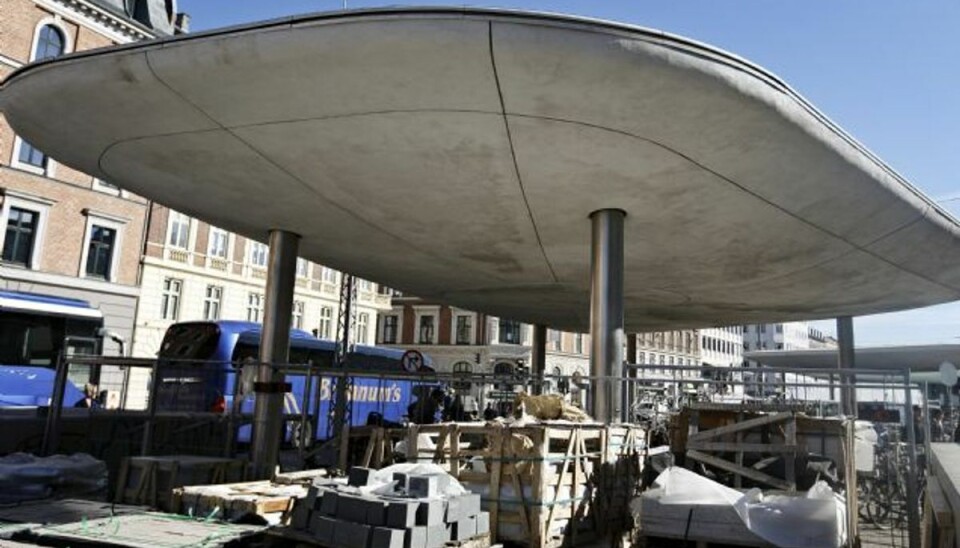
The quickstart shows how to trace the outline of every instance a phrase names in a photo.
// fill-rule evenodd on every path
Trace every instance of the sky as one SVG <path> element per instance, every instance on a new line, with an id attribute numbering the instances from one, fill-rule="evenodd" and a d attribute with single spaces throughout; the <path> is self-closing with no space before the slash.
<path id="1" fill-rule="evenodd" d="M 661 30 L 719 47 L 755 63 L 776 74 L 849 133 L 924 192 L 960 218 L 960 76 L 960 2 L 953 0 L 744 0 L 522 1 L 467 4 L 421 0 L 408 5 L 445 5 L 514 8 L 588 16 Z M 855 318 L 855 338 L 858 346 L 904 344 L 960 343 L 960 302 L 909 311 Z M 343 1 L 313 0 L 179 0 L 179 9 L 191 15 L 191 29 L 197 31 L 290 15 L 343 9 Z M 347 0 L 347 9 L 409 4 Z M 835 332 L 833 320 L 814 324 L 829 334 Z"/>

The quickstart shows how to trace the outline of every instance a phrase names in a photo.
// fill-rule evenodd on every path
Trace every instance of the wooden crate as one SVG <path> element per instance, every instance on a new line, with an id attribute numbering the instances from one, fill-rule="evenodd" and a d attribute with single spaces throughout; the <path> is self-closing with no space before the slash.
<path id="1" fill-rule="evenodd" d="M 639 485 L 640 457 L 643 447 L 643 431 L 634 425 L 607 425 L 596 423 L 543 422 L 539 424 L 511 427 L 489 423 L 450 423 L 435 425 L 411 425 L 408 431 L 408 460 L 441 464 L 468 489 L 482 496 L 485 509 L 491 513 L 491 537 L 497 541 L 519 543 L 535 548 L 587 542 L 631 524 L 627 504 Z M 436 438 L 435 448 L 423 442 L 424 436 Z"/>
<path id="2" fill-rule="evenodd" d="M 114 502 L 121 503 L 147 505 L 164 510 L 171 510 L 170 495 L 173 489 L 186 485 L 210 484 L 243 481 L 247 474 L 247 464 L 245 460 L 212 457 L 185 455 L 130 457 L 123 460 L 117 480 Z"/>
<path id="3" fill-rule="evenodd" d="M 241 483 L 182 487 L 173 490 L 172 501 L 172 511 L 180 514 L 202 517 L 211 516 L 222 519 L 235 519 L 248 514 L 254 514 L 263 517 L 269 522 L 286 523 L 296 499 L 307 497 L 308 486 L 301 484 L 278 484 L 267 480 Z"/>

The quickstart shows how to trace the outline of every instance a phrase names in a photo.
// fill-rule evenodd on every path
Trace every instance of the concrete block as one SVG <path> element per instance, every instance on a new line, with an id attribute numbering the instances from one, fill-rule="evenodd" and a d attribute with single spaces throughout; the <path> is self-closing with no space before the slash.
<path id="1" fill-rule="evenodd" d="M 370 543 L 370 548 L 405 548 L 405 541 L 406 531 L 402 529 L 394 529 L 382 527 L 376 527 L 372 529 Z"/>
<path id="2" fill-rule="evenodd" d="M 408 479 L 408 491 L 410 495 L 420 498 L 432 498 L 438 496 L 439 485 L 437 476 L 431 475 L 411 475 Z"/>
<path id="3" fill-rule="evenodd" d="M 319 493 L 319 489 L 315 487 L 308 488 L 306 497 L 298 502 L 297 504 L 303 503 L 307 508 L 314 509 Z"/>
<path id="4" fill-rule="evenodd" d="M 450 540 L 450 533 L 448 530 L 447 524 L 441 522 L 440 524 L 427 526 L 427 548 L 438 548 L 443 546 L 446 542 Z"/>
<path id="5" fill-rule="evenodd" d="M 334 530 L 336 529 L 337 521 L 326 516 L 314 514 L 310 522 L 309 530 L 319 543 L 328 545 L 333 543 L 334 535 Z"/>
<path id="6" fill-rule="evenodd" d="M 476 534 L 481 535 L 486 534 L 490 532 L 490 517 L 489 512 L 484 511 L 476 514 Z"/>
<path id="7" fill-rule="evenodd" d="M 450 540 L 455 541 L 461 541 L 469 539 L 477 535 L 477 516 L 470 516 L 461 519 L 451 524 L 451 533 Z"/>
<path id="8" fill-rule="evenodd" d="M 345 494 L 339 493 L 337 502 L 336 517 L 339 519 L 352 522 L 363 523 L 367 520 L 368 499 L 359 495 Z"/>
<path id="9" fill-rule="evenodd" d="M 325 492 L 321 500 L 320 513 L 327 516 L 335 516 L 337 513 L 339 494 L 337 491 L 330 490 Z"/>
<path id="10" fill-rule="evenodd" d="M 387 503 L 381 499 L 373 498 L 366 501 L 366 505 L 367 509 L 365 523 L 372 527 L 378 527 L 385 526 L 387 522 Z"/>
<path id="11" fill-rule="evenodd" d="M 418 507 L 416 511 L 416 525 L 430 526 L 442 524 L 445 516 L 445 502 L 443 499 L 435 498 L 433 499 L 420 499 Z"/>
<path id="12" fill-rule="evenodd" d="M 427 527 L 423 526 L 414 526 L 405 530 L 404 544 L 404 548 L 427 548 Z"/>
<path id="13" fill-rule="evenodd" d="M 467 494 L 455 497 L 451 497 L 448 501 L 447 511 L 445 521 L 448 523 L 453 523 L 469 516 L 474 516 L 480 512 L 481 508 L 481 499 L 479 494 Z"/>
<path id="14" fill-rule="evenodd" d="M 395 501 L 391 500 L 387 505 L 386 525 L 391 528 L 404 529 L 412 527 L 416 525 L 417 511 L 420 504 L 418 501 Z"/>
<path id="15" fill-rule="evenodd" d="M 370 468 L 358 467 L 351 467 L 348 471 L 348 485 L 358 487 L 362 487 L 370 485 L 375 470 Z"/>
<path id="16" fill-rule="evenodd" d="M 293 529 L 302 530 L 307 529 L 309 523 L 311 508 L 307 505 L 305 500 L 298 500 L 295 504 L 291 519 L 290 525 Z"/>
<path id="17" fill-rule="evenodd" d="M 336 519 L 333 538 L 333 544 L 341 548 L 368 548 L 370 540 L 371 527 L 360 523 L 355 523 Z"/>

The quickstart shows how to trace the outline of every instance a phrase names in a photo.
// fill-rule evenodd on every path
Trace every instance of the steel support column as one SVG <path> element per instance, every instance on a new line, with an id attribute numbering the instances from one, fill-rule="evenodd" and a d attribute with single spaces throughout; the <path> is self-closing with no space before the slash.
<path id="1" fill-rule="evenodd" d="M 531 374 L 533 378 L 533 393 L 539 395 L 543 393 L 543 388 L 544 376 L 546 368 L 546 359 L 547 329 L 545 325 L 535 324 L 533 327 L 533 332 L 531 358 Z"/>
<path id="2" fill-rule="evenodd" d="M 275 369 L 272 365 L 288 363 L 291 320 L 299 239 L 298 235 L 280 230 L 272 230 L 269 235 L 269 254 L 263 323 L 259 358 L 261 363 L 258 370 L 251 456 L 253 472 L 257 478 L 272 478 L 277 463 L 284 425 L 282 420 L 285 393 L 283 388 L 284 378 L 283 372 Z"/>
<path id="3" fill-rule="evenodd" d="M 620 419 L 620 390 L 612 380 L 622 372 L 624 360 L 624 225 L 625 212 L 614 209 L 604 209 L 593 212 L 590 216 L 592 229 L 590 318 L 591 350 L 590 356 L 592 383 L 591 413 L 596 421 L 611 422 Z"/>
<path id="4" fill-rule="evenodd" d="M 838 370 L 851 370 L 855 368 L 854 329 L 852 317 L 848 316 L 837 317 L 838 359 Z M 841 383 L 841 410 L 844 415 L 852 417 L 857 416 L 856 389 L 854 385 L 857 378 L 853 375 L 841 375 L 840 379 Z"/>
<path id="5" fill-rule="evenodd" d="M 918 491 L 919 483 L 919 473 L 916 443 L 916 436 L 912 394 L 913 387 L 910 368 L 904 368 L 903 373 L 905 394 L 904 399 L 904 419 L 907 436 L 907 450 L 908 462 L 906 484 L 906 494 L 907 502 L 906 506 L 908 521 L 908 535 L 910 548 L 917 548 L 921 547 L 920 503 Z"/>

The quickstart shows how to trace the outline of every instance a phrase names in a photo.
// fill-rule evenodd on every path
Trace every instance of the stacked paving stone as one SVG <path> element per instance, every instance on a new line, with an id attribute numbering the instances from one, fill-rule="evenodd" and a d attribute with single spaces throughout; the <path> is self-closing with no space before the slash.
<path id="1" fill-rule="evenodd" d="M 296 504 L 291 524 L 294 529 L 306 531 L 321 544 L 341 548 L 437 548 L 450 541 L 458 542 L 489 533 L 489 514 L 480 510 L 481 502 L 479 494 L 468 494 L 453 496 L 443 495 L 452 478 L 448 475 L 420 475 L 394 474 L 395 488 L 389 495 L 364 493 L 361 488 L 373 486 L 373 469 L 354 467 L 349 470 L 347 486 L 327 480 L 310 486 L 307 497 Z"/>

